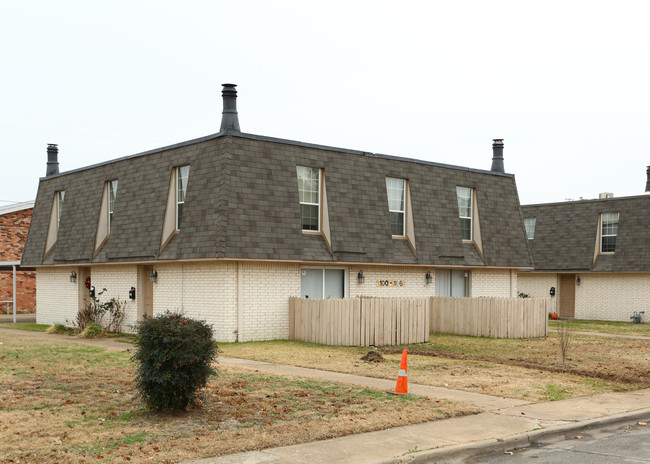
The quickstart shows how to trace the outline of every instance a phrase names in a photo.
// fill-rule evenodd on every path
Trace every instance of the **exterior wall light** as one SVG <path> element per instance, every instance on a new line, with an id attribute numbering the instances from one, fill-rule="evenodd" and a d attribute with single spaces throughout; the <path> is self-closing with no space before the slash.
<path id="1" fill-rule="evenodd" d="M 154 269 L 151 274 L 150 277 L 150 282 L 153 283 L 157 283 L 157 275 L 158 275 L 156 270 Z"/>
<path id="2" fill-rule="evenodd" d="M 75 283 L 77 279 L 77 275 L 75 271 L 72 271 L 69 278 L 70 280 L 70 282 Z"/>
<path id="3" fill-rule="evenodd" d="M 576 285 L 580 286 L 581 282 L 580 276 L 578 275 L 576 279 Z"/>
<path id="4" fill-rule="evenodd" d="M 426 284 L 431 284 L 433 281 L 433 277 L 430 271 L 427 271 L 426 276 L 425 274 Z"/>
<path id="5" fill-rule="evenodd" d="M 358 278 L 358 282 L 359 284 L 363 284 L 365 281 L 365 277 L 362 270 L 360 270 L 357 276 Z"/>

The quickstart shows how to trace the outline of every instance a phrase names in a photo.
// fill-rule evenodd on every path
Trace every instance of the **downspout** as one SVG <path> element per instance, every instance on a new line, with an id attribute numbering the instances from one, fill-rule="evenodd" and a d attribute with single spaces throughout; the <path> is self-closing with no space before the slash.
<path id="1" fill-rule="evenodd" d="M 237 326 L 236 330 L 237 336 L 237 342 L 243 342 L 242 328 L 243 326 L 243 304 L 242 300 L 243 290 L 243 266 L 241 261 L 237 261 L 237 295 L 236 299 L 237 303 Z"/>

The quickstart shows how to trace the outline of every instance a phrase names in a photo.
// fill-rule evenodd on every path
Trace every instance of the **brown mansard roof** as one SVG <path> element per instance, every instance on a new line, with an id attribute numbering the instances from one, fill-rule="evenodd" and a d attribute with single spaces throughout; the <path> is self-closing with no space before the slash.
<path id="1" fill-rule="evenodd" d="M 32 265 L 96 263 L 209 258 L 262 259 L 338 262 L 514 267 L 530 267 L 532 263 L 526 240 L 514 176 L 505 174 L 308 144 L 235 132 L 223 133 L 41 179 L 23 262 Z M 332 243 L 332 255 L 321 237 L 302 233 L 296 174 L 296 164 L 324 168 Z M 405 240 L 391 239 L 385 177 L 407 178 L 410 182 L 417 253 L 417 258 Z M 159 247 L 172 167 L 190 164 L 190 171 L 182 227 L 159 255 Z M 462 242 L 458 214 L 456 186 L 474 187 L 476 191 L 484 255 L 483 260 L 473 245 Z M 110 236 L 96 257 L 92 258 L 104 182 L 119 179 Z M 54 192 L 66 190 L 57 243 L 52 252 L 43 260 L 49 218 Z"/>
<path id="2" fill-rule="evenodd" d="M 534 239 L 530 242 L 536 270 L 547 271 L 570 271 L 579 270 L 629 272 L 650 271 L 650 195 L 642 196 L 576 201 L 560 203 L 522 206 L 522 212 L 525 218 L 536 218 L 536 223 Z M 594 263 L 594 254 L 597 247 L 599 214 L 610 212 L 620 212 L 615 254 L 598 255 Z"/>

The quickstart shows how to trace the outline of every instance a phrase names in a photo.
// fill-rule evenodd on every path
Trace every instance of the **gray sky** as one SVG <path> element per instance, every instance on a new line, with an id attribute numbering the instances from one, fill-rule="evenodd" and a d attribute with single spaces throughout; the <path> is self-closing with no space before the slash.
<path id="1" fill-rule="evenodd" d="M 616 196 L 643 194 L 649 162 L 648 131 L 650 127 L 650 2 L 642 1 L 390 1 L 148 1 L 26 1 L 2 2 L 0 9 L 1 72 L 0 131 L 3 152 L 0 159 L 0 203 L 35 199 L 39 178 L 45 174 L 47 143 L 59 143 L 60 169 L 65 171 L 218 132 L 221 115 L 221 83 L 238 83 L 239 121 L 244 132 L 485 169 L 491 168 L 492 138 L 505 138 L 505 170 L 515 174 L 522 204 L 597 197 L 599 192 L 614 192 Z"/>

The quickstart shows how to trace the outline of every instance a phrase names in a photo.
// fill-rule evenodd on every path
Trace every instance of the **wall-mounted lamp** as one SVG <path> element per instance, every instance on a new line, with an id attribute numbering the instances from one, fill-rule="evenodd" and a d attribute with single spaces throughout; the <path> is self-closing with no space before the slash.
<path id="1" fill-rule="evenodd" d="M 150 277 L 150 282 L 153 283 L 157 283 L 157 275 L 158 275 L 156 270 L 154 269 L 151 274 Z"/>
<path id="2" fill-rule="evenodd" d="M 357 276 L 358 278 L 358 282 L 359 284 L 363 284 L 365 281 L 365 277 L 362 270 L 360 270 Z"/>
<path id="3" fill-rule="evenodd" d="M 75 271 L 72 271 L 69 278 L 72 283 L 76 282 L 77 278 L 77 275 Z"/>
<path id="4" fill-rule="evenodd" d="M 426 275 L 425 276 L 426 282 L 427 284 L 431 284 L 433 281 L 433 277 L 430 271 L 427 271 Z"/>
<path id="5" fill-rule="evenodd" d="M 581 284 L 581 280 L 579 274 L 576 279 L 576 285 L 580 286 L 579 285 Z"/>

